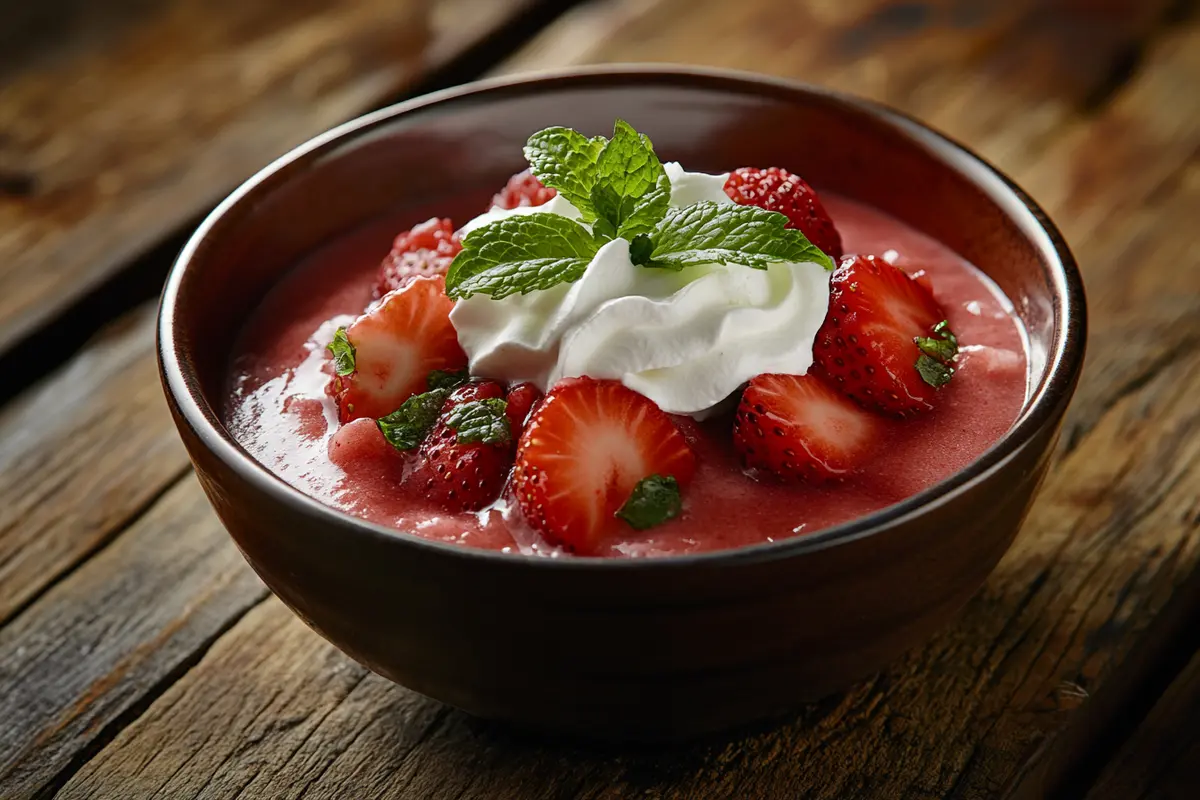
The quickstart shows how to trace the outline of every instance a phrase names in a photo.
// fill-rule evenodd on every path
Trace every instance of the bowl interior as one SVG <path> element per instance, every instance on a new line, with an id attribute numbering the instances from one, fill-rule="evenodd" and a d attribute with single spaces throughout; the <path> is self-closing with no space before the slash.
<path id="1" fill-rule="evenodd" d="M 958 146 L 904 117 L 868 103 L 775 81 L 692 71 L 605 71 L 492 83 L 441 93 L 385 110 L 337 129 L 281 159 L 240 189 L 209 218 L 184 253 L 166 292 L 174 350 L 203 416 L 220 434 L 228 357 L 240 327 L 264 295 L 296 261 L 329 240 L 387 215 L 411 224 L 435 215 L 464 219 L 474 215 L 510 174 L 526 166 L 520 150 L 530 132 L 554 124 L 607 135 L 617 116 L 650 135 L 662 160 L 679 160 L 692 170 L 720 172 L 748 164 L 785 166 L 816 186 L 872 205 L 946 244 L 988 274 L 1011 299 L 1029 334 L 1030 388 L 1025 415 L 1037 404 L 1066 349 L 1069 299 L 1078 291 L 1072 266 L 1061 264 L 1066 251 L 1052 225 L 997 173 Z M 382 256 L 393 231 L 378 226 Z"/>

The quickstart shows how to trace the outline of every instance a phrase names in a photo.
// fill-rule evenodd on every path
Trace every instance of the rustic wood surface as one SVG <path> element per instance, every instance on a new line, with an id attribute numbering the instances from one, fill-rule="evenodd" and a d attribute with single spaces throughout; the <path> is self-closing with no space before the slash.
<path id="1" fill-rule="evenodd" d="M 499 71 L 607 61 L 678 61 L 749 69 L 817 82 L 887 101 L 963 139 L 1010 173 L 1046 205 L 1073 245 L 1084 270 L 1092 316 L 1088 363 L 1053 470 L 1019 540 L 955 626 L 870 681 L 779 724 L 682 747 L 636 751 L 527 739 L 471 719 L 369 674 L 309 631 L 261 586 L 225 536 L 188 469 L 155 383 L 151 306 L 133 308 L 0 411 L 0 798 L 298 797 L 315 798 L 777 798 L 1192 797 L 1197 784 L 1200 616 L 1200 257 L 1200 25 L 1195 2 L 1044 0 L 985 2 L 598 0 L 568 10 L 506 61 Z M 109 16 L 80 1 L 56 0 L 42 10 L 21 3 L 30 30 L 74 31 L 58 49 L 23 46 L 0 26 L 0 351 L 36 332 L 204 210 L 222 191 L 293 143 L 400 90 L 530 4 L 459 0 L 439 5 L 423 59 L 408 61 L 399 3 L 115 3 Z M 77 12 L 73 28 L 50 12 Z"/>

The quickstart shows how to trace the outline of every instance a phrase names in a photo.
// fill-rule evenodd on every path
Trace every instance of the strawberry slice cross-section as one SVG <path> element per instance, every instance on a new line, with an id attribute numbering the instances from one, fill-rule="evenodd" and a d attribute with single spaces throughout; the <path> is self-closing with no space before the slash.
<path id="1" fill-rule="evenodd" d="M 641 482 L 653 476 L 673 478 L 679 487 L 686 487 L 695 472 L 695 456 L 671 418 L 650 400 L 615 381 L 574 378 L 561 381 L 550 390 L 525 427 L 519 443 L 513 477 L 513 490 L 527 521 L 549 541 L 583 555 L 598 553 L 606 537 L 614 532 L 631 530 L 629 524 L 616 516 Z"/>
<path id="2" fill-rule="evenodd" d="M 467 366 L 467 357 L 458 343 L 457 334 L 448 317 L 454 303 L 445 294 L 443 277 L 417 277 L 403 287 L 384 296 L 377 305 L 353 322 L 335 341 L 331 349 L 344 339 L 340 352 L 335 350 L 336 369 L 329 390 L 336 400 L 342 423 L 364 417 L 378 418 L 390 414 L 412 395 L 426 391 L 428 374 L 435 370 L 456 370 Z"/>

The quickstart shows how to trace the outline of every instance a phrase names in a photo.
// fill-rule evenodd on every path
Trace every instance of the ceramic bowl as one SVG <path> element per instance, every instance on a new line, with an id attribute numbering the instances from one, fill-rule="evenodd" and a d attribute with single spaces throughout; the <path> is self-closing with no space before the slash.
<path id="1" fill-rule="evenodd" d="M 418 98 L 352 121 L 294 150 L 246 182 L 204 221 L 174 265 L 162 298 L 159 351 L 165 393 L 201 483 L 233 539 L 265 583 L 310 626 L 362 664 L 402 685 L 482 717 L 588 737 L 658 739 L 685 737 L 786 712 L 867 676 L 941 628 L 980 587 L 1016 534 L 1039 484 L 1081 367 L 1086 310 L 1079 274 L 1066 244 L 1041 209 L 1008 179 L 968 150 L 901 114 L 869 102 L 797 84 L 750 75 L 689 69 L 612 67 L 485 81 Z M 876 207 L 944 243 L 990 275 L 1012 300 L 1029 333 L 1030 388 L 1027 403 L 1010 432 L 967 468 L 914 497 L 854 521 L 797 538 L 724 552 L 637 560 L 551 559 L 473 550 L 429 541 L 353 518 L 305 496 L 256 462 L 221 423 L 229 355 L 240 324 L 295 261 L 332 238 L 405 207 L 466 219 L 523 163 L 520 148 L 530 132 L 553 124 L 603 131 L 619 116 L 650 135 L 658 152 L 695 170 L 718 172 L 746 164 L 784 164 L 814 184 Z"/>

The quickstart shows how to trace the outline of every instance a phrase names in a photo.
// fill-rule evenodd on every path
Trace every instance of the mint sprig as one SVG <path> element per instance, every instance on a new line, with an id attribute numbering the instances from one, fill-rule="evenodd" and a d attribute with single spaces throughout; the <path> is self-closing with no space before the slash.
<path id="1" fill-rule="evenodd" d="M 356 369 L 356 347 L 349 341 L 346 327 L 339 327 L 335 332 L 334 337 L 326 347 L 332 355 L 334 368 L 337 375 L 343 377 L 354 373 Z"/>
<path id="2" fill-rule="evenodd" d="M 447 273 L 446 290 L 451 299 L 462 299 L 481 292 L 495 299 L 542 290 L 578 280 L 602 244 L 618 237 L 629 241 L 632 263 L 646 267 L 677 270 L 696 264 L 736 264 L 764 270 L 774 263 L 816 262 L 831 272 L 834 263 L 798 230 L 786 228 L 786 216 L 754 207 L 705 201 L 680 209 L 670 209 L 671 185 L 649 139 L 618 118 L 612 138 L 588 137 L 563 127 L 548 128 L 531 136 L 524 150 L 534 174 L 572 204 L 581 214 L 582 222 L 546 212 L 511 216 L 471 231 Z"/>
<path id="3" fill-rule="evenodd" d="M 455 257 L 445 278 L 448 297 L 458 300 L 479 292 L 498 300 L 516 293 L 524 294 L 578 279 L 600 246 L 587 229 L 575 221 L 555 214 L 537 213 L 509 217 L 474 230 L 464 238 L 462 251 Z"/>
<path id="4" fill-rule="evenodd" d="M 630 239 L 639 234 L 650 232 L 667 211 L 670 198 L 670 184 L 648 137 L 639 133 L 623 120 L 616 120 L 613 137 L 602 150 L 596 163 L 597 177 L 590 196 L 596 216 L 594 231 L 604 238 L 622 237 Z"/>
<path id="5" fill-rule="evenodd" d="M 615 514 L 637 530 L 644 530 L 663 523 L 677 516 L 682 510 L 682 502 L 680 490 L 677 480 L 672 476 L 651 475 L 638 482 L 628 499 Z"/>
<path id="6" fill-rule="evenodd" d="M 690 266 L 710 263 L 727 264 L 732 263 L 765 270 L 772 263 L 816 262 L 832 272 L 833 261 L 808 240 L 800 230 L 784 228 L 788 221 L 784 215 L 755 207 L 702 201 L 686 207 L 670 209 L 649 239 L 652 246 L 648 251 L 643 243 L 630 250 L 634 263 L 649 267 L 677 270 Z"/>
<path id="7" fill-rule="evenodd" d="M 459 370 L 434 370 L 430 372 L 427 378 L 427 385 L 430 390 L 437 389 L 452 389 L 456 388 L 469 380 L 469 373 L 468 369 L 464 368 Z"/>
<path id="8" fill-rule="evenodd" d="M 456 432 L 456 441 L 460 444 L 478 443 L 493 444 L 506 444 L 512 440 L 510 427 L 506 413 L 507 401 L 497 398 L 467 402 L 454 407 L 446 417 L 445 424 Z"/>

